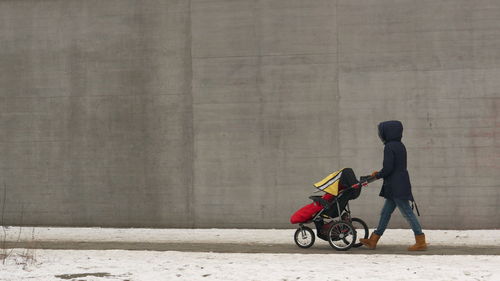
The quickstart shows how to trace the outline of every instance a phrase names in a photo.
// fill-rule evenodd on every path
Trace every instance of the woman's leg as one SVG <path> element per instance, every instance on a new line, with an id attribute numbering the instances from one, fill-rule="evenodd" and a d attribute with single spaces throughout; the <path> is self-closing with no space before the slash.
<path id="1" fill-rule="evenodd" d="M 374 233 L 380 236 L 382 236 L 390 220 L 392 214 L 395 209 L 396 205 L 396 203 L 391 199 L 386 199 L 383 208 L 382 207 L 379 223 L 376 230 L 375 229 Z"/>
<path id="2" fill-rule="evenodd" d="M 410 205 L 408 200 L 394 199 L 394 201 L 401 213 L 408 222 L 410 225 L 415 235 L 419 235 L 423 234 L 421 226 Z"/>

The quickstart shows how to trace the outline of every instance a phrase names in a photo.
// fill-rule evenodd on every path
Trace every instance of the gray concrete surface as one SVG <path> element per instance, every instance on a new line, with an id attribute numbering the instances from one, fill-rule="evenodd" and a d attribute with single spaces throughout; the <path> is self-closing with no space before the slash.
<path id="1" fill-rule="evenodd" d="M 500 228 L 500 79 L 500 1 L 323 0 L 319 1 L 283 0 L 158 0 L 136 1 L 21 0 L 0 2 L 0 198 L 3 224 L 32 225 L 150 227 L 210 227 L 289 228 L 288 217 L 306 202 L 312 191 L 312 183 L 341 167 L 351 167 L 361 176 L 381 167 L 383 149 L 376 132 L 377 122 L 392 119 L 403 120 L 409 159 L 409 169 L 424 228 L 445 229 Z M 371 227 L 375 226 L 382 201 L 377 195 L 381 184 L 371 184 L 351 206 L 355 216 L 365 219 Z M 396 213 L 390 227 L 408 227 L 400 215 Z"/>

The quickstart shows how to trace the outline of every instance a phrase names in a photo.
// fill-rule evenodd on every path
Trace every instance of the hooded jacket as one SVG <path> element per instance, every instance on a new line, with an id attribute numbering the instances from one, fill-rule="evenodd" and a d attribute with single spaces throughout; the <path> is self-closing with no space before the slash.
<path id="1" fill-rule="evenodd" d="M 414 200 L 411 189 L 411 185 L 407 168 L 407 154 L 405 146 L 401 141 L 402 138 L 403 128 L 401 121 L 385 121 L 378 125 L 379 136 L 384 144 L 384 153 L 383 168 L 378 172 L 377 177 L 379 178 L 383 178 L 383 185 L 379 195 L 385 198 L 390 198 L 415 201 Z"/>

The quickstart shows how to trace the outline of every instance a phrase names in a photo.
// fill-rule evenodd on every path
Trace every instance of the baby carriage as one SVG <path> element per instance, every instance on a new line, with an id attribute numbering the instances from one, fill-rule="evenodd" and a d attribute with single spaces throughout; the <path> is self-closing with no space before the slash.
<path id="1" fill-rule="evenodd" d="M 359 181 L 357 180 L 353 170 L 350 168 L 345 168 L 331 174 L 321 181 L 313 185 L 318 189 L 327 193 L 322 196 L 309 196 L 314 202 L 305 206 L 292 215 L 290 221 L 294 224 L 300 224 L 294 235 L 294 240 L 297 245 L 302 248 L 309 248 L 315 243 L 315 235 L 312 229 L 304 225 L 313 222 L 316 228 L 318 237 L 329 242 L 330 246 L 337 250 L 345 251 L 353 247 L 359 247 L 362 245 L 356 238 L 368 238 L 369 231 L 365 222 L 358 218 L 351 217 L 349 205 L 349 201 L 358 198 L 363 187 L 376 180 L 376 178 L 371 176 L 361 177 Z"/>

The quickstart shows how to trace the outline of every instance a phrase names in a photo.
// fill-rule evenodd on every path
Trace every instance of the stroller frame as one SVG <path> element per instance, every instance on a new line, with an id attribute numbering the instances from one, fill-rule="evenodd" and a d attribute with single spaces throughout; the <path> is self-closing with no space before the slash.
<path id="1" fill-rule="evenodd" d="M 296 231 L 294 238 L 297 245 L 302 248 L 309 248 L 314 244 L 315 236 L 311 228 L 305 225 L 313 222 L 316 227 L 318 237 L 329 242 L 330 246 L 337 250 L 345 251 L 353 247 L 360 247 L 362 243 L 356 243 L 357 235 L 357 229 L 364 228 L 364 238 L 368 238 L 368 228 L 365 222 L 358 218 L 351 217 L 351 213 L 349 205 L 349 201 L 358 197 L 360 193 L 354 194 L 359 188 L 363 187 L 376 180 L 373 176 L 360 177 L 358 182 L 341 191 L 332 201 L 328 202 L 320 196 L 310 196 L 309 198 L 323 206 L 323 209 L 314 215 L 312 219 L 306 222 L 299 223 L 299 227 Z M 312 240 L 306 244 L 298 242 L 301 238 L 307 240 L 307 236 Z M 325 226 L 328 226 L 327 233 L 324 234 Z M 352 224 L 361 225 L 356 228 Z M 325 219 L 330 221 L 325 224 Z M 345 202 L 340 200 L 346 200 Z"/>

